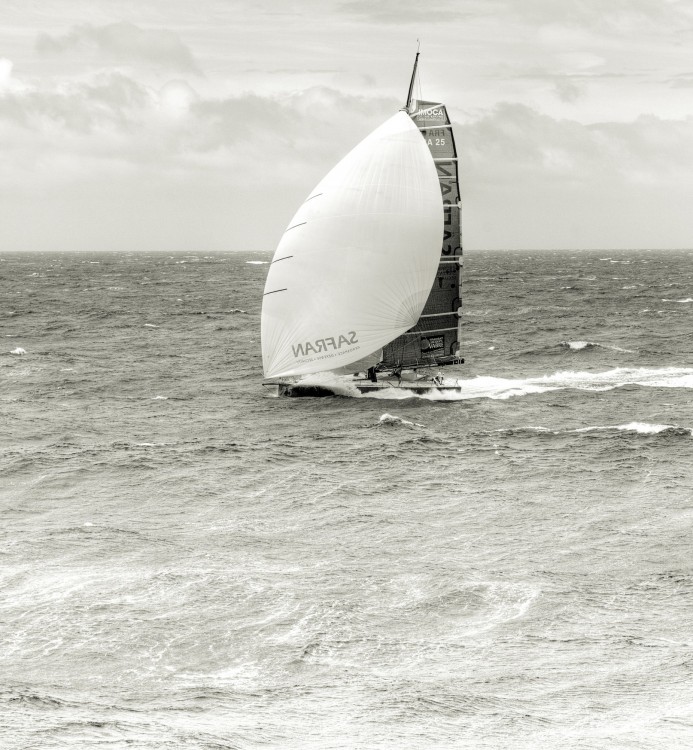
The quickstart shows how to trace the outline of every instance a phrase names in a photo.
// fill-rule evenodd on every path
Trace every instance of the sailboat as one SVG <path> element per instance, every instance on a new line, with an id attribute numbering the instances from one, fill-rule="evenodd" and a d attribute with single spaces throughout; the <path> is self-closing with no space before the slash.
<path id="1" fill-rule="evenodd" d="M 441 367 L 463 363 L 460 353 L 462 251 L 457 153 L 448 112 L 442 103 L 413 98 L 419 58 L 417 51 L 405 106 L 354 147 L 322 180 L 301 205 L 282 236 L 269 267 L 262 304 L 261 329 L 264 385 L 276 386 L 278 395 L 293 396 L 348 395 L 353 392 L 370 393 L 395 388 L 419 394 L 462 390 L 459 383 L 443 376 Z"/>

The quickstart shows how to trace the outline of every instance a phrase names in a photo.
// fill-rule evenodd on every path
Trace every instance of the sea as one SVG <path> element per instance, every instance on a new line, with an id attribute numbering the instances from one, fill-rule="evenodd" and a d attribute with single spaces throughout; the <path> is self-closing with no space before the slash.
<path id="1" fill-rule="evenodd" d="M 693 747 L 693 251 L 488 251 L 472 250 L 465 255 L 462 350 L 467 363 L 444 372 L 462 388 L 453 398 L 347 393 L 329 398 L 280 398 L 262 383 L 259 312 L 270 253 L 0 253 L 0 746 L 3 750 L 403 749 L 681 749 Z"/>

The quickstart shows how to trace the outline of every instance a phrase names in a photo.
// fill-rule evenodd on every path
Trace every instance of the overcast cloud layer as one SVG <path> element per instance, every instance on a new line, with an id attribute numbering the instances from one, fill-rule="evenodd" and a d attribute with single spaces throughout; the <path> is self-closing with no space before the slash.
<path id="1" fill-rule="evenodd" d="M 454 120 L 462 164 L 464 241 L 467 248 L 570 248 L 693 247 L 693 57 L 693 4 L 682 0 L 434 0 L 427 3 L 381 0 L 231 2 L 218 0 L 118 3 L 101 0 L 66 0 L 53 18 L 47 6 L 10 2 L 0 54 L 0 250 L 272 250 L 298 204 L 336 160 L 404 103 L 417 38 L 422 38 L 421 94 L 447 103 Z"/>

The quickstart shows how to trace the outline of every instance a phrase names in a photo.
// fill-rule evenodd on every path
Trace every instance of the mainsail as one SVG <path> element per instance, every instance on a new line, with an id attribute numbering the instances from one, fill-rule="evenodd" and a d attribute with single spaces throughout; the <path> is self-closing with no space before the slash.
<path id="1" fill-rule="evenodd" d="M 441 196 L 440 171 L 418 123 L 401 110 L 362 141 L 320 182 L 295 214 L 277 248 L 266 280 L 261 321 L 262 351 L 265 377 L 293 376 L 343 368 L 369 359 L 375 365 L 383 347 L 414 327 L 431 296 L 431 286 L 440 267 L 440 250 L 446 217 Z M 440 116 L 426 113 L 423 117 L 438 122 Z M 460 243 L 450 235 L 450 248 Z"/>
<path id="2" fill-rule="evenodd" d="M 393 341 L 383 351 L 381 369 L 390 369 L 431 365 L 436 366 L 459 362 L 460 316 L 461 300 L 460 296 L 462 255 L 460 224 L 460 199 L 457 154 L 451 125 L 445 106 L 440 103 L 421 101 L 411 102 L 412 86 L 407 105 L 412 119 L 417 126 L 435 164 L 444 207 L 444 231 L 437 272 L 425 306 L 415 326 Z"/>

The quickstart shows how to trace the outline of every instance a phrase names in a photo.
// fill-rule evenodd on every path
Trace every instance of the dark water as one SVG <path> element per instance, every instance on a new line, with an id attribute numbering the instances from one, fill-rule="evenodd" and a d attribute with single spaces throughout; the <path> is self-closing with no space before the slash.
<path id="1" fill-rule="evenodd" d="M 372 398 L 275 399 L 260 386 L 259 308 L 268 255 L 5 255 L 0 263 L 0 472 L 0 747 L 9 749 L 92 748 L 686 748 L 693 746 L 693 256 L 692 252 L 472 253 L 466 257 L 464 353 L 468 363 L 457 372 L 465 391 L 453 401 Z"/>

